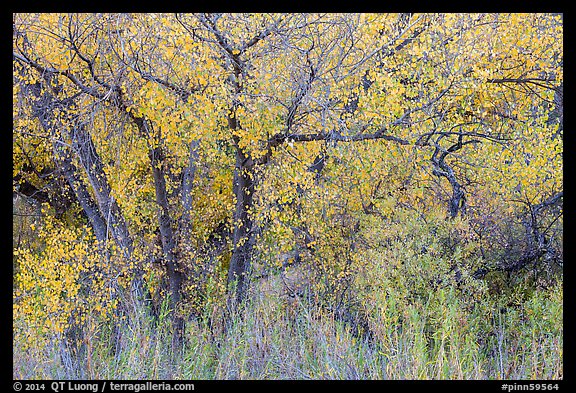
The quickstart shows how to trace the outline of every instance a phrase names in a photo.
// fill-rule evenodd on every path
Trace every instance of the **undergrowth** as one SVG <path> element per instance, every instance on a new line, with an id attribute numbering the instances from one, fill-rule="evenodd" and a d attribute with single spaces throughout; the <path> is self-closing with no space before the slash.
<path id="1" fill-rule="evenodd" d="M 189 321 L 182 350 L 175 350 L 171 344 L 171 322 L 165 305 L 157 316 L 152 316 L 142 306 L 128 311 L 120 321 L 88 318 L 82 334 L 74 339 L 60 334 L 54 334 L 45 346 L 27 345 L 24 352 L 22 339 L 14 341 L 13 374 L 14 379 L 448 379 L 562 379 L 562 286 L 558 284 L 548 290 L 536 292 L 530 297 L 507 307 L 490 298 L 480 299 L 473 305 L 461 303 L 456 291 L 440 289 L 430 293 L 426 303 L 403 304 L 392 297 L 383 297 L 368 318 L 371 335 L 358 333 L 349 322 L 336 317 L 334 312 L 310 302 L 306 297 L 287 298 L 257 294 L 234 315 L 226 315 L 223 309 L 209 309 L 210 318 Z M 14 331 L 26 329 L 19 320 L 14 320 Z"/>

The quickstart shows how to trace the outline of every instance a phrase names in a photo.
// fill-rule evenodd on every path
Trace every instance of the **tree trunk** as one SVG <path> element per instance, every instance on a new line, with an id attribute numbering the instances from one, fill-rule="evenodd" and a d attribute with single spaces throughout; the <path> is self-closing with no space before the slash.
<path id="1" fill-rule="evenodd" d="M 254 244 L 253 231 L 253 222 L 249 214 L 253 207 L 254 177 L 254 164 L 252 160 L 243 153 L 241 149 L 237 149 L 233 188 L 236 199 L 236 205 L 234 215 L 233 248 L 228 275 L 228 287 L 235 286 L 235 295 L 230 299 L 232 303 L 232 309 L 244 300 L 248 283 L 248 274 L 250 269 L 252 253 Z"/>
<path id="2" fill-rule="evenodd" d="M 178 231 L 177 236 L 181 257 L 188 258 L 192 257 L 193 245 L 191 233 L 193 228 L 192 223 L 192 218 L 193 202 L 192 193 L 194 185 L 194 181 L 198 159 L 198 154 L 199 140 L 193 140 L 189 146 L 189 154 L 188 165 L 184 168 L 181 185 L 181 197 L 182 210 L 178 225 Z M 197 269 L 192 272 L 194 275 L 193 280 L 200 279 L 200 270 Z"/>
<path id="3" fill-rule="evenodd" d="M 73 120 L 75 127 L 70 136 L 73 149 L 69 149 L 62 132 L 67 129 L 62 122 L 55 118 L 54 111 L 57 107 L 62 111 L 67 111 L 67 105 L 58 100 L 38 82 L 32 85 L 25 84 L 24 91 L 28 93 L 30 98 L 33 98 L 32 105 L 34 116 L 38 118 L 43 129 L 49 133 L 52 140 L 52 147 L 55 154 L 56 161 L 63 175 L 73 191 L 76 198 L 89 220 L 97 239 L 104 247 L 109 237 L 108 228 L 112 228 L 111 235 L 123 252 L 126 258 L 130 258 L 133 251 L 132 240 L 118 205 L 110 196 L 110 188 L 99 157 L 96 152 L 91 138 L 82 125 L 78 123 L 78 117 Z M 72 152 L 76 155 L 83 167 L 96 196 L 96 201 L 91 195 L 85 182 L 81 179 L 79 171 L 72 161 Z M 113 342 L 116 342 L 119 326 L 115 320 L 113 330 Z M 102 189 L 95 189 L 96 184 L 102 185 Z M 94 165 L 86 165 L 87 161 Z M 48 81 L 49 75 L 44 80 Z M 83 140 L 78 140 L 79 135 Z M 106 210 L 109 214 L 105 215 Z"/>
<path id="4" fill-rule="evenodd" d="M 61 171 L 72 189 L 77 200 L 85 213 L 93 229 L 96 238 L 101 244 L 105 244 L 107 237 L 107 227 L 106 222 L 101 215 L 96 204 L 92 198 L 88 190 L 83 182 L 79 177 L 77 168 L 71 163 L 71 158 L 63 149 L 59 142 L 55 140 L 54 146 L 55 155 L 60 162 L 61 166 Z"/>
<path id="5" fill-rule="evenodd" d="M 55 119 L 53 111 L 56 105 L 54 97 L 44 88 L 40 82 L 33 84 L 23 84 L 23 90 L 27 95 L 29 100 L 33 97 L 31 104 L 34 114 L 38 119 L 42 127 L 49 132 L 52 139 L 52 146 L 62 174 L 72 189 L 77 200 L 86 214 L 94 231 L 97 240 L 104 243 L 107 239 L 105 217 L 102 216 L 101 211 L 78 174 L 78 170 L 72 163 L 70 152 L 65 148 L 66 144 L 62 140 L 62 136 L 58 134 L 64 129 L 63 125 Z"/>
<path id="6" fill-rule="evenodd" d="M 155 187 L 156 201 L 160 208 L 159 217 L 158 217 L 163 256 L 166 266 L 169 284 L 170 302 L 174 326 L 173 346 L 177 351 L 181 344 L 185 326 L 183 317 L 178 312 L 178 308 L 181 298 L 181 291 L 183 275 L 179 267 L 176 252 L 176 247 L 177 243 L 173 228 L 172 217 L 171 219 L 167 195 L 165 178 L 164 157 L 161 147 L 157 147 L 150 152 L 150 156 Z"/>
<path id="7" fill-rule="evenodd" d="M 133 252 L 133 247 L 132 240 L 128 231 L 127 225 L 116 201 L 113 197 L 111 188 L 105 173 L 103 164 L 96 150 L 91 136 L 86 130 L 84 124 L 77 123 L 71 133 L 72 145 L 86 173 L 93 190 L 102 215 L 108 225 L 108 229 L 122 250 L 125 257 L 129 259 Z"/>
<path id="8" fill-rule="evenodd" d="M 183 227 L 185 231 L 190 229 L 191 214 L 192 208 L 192 192 L 198 158 L 199 140 L 194 140 L 190 143 L 189 150 L 189 157 L 188 164 L 184 169 L 182 184 L 181 196 L 183 209 L 181 221 L 181 227 Z"/>
<path id="9" fill-rule="evenodd" d="M 547 122 L 548 125 L 551 125 L 557 122 L 559 126 L 556 132 L 553 137 L 561 137 L 563 132 L 563 82 L 555 89 L 554 100 L 553 99 L 554 105 L 551 110 L 548 117 Z"/>

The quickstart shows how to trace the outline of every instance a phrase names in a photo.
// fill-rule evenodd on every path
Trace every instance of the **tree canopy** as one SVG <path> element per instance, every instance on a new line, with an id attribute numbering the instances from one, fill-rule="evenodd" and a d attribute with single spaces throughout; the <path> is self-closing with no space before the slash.
<path id="1" fill-rule="evenodd" d="M 169 296 L 179 332 L 190 315 L 198 315 L 212 294 L 228 292 L 230 308 L 247 297 L 251 277 L 298 263 L 307 264 L 326 293 L 339 302 L 368 249 L 383 239 L 401 235 L 401 224 L 410 211 L 428 223 L 434 216 L 455 224 L 473 243 L 474 264 L 459 268 L 479 280 L 491 271 L 518 272 L 533 265 L 546 272 L 562 267 L 563 16 L 551 14 L 203 14 L 44 14 L 14 14 L 13 24 L 13 192 L 39 207 L 43 218 L 37 233 L 40 243 L 17 249 L 15 304 L 20 313 L 33 313 L 30 293 L 38 290 L 49 304 L 67 304 L 66 309 L 45 309 L 37 321 L 64 330 L 70 325 L 69 312 L 85 315 L 86 306 L 101 309 L 122 304 L 121 292 L 129 288 L 147 299 Z M 90 292 L 91 300 L 77 301 Z"/>

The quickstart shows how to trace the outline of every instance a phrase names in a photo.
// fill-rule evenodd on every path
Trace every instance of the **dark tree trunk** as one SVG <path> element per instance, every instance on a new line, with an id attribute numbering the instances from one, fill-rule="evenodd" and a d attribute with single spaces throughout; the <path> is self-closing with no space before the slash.
<path id="1" fill-rule="evenodd" d="M 188 164 L 184 169 L 182 184 L 182 197 L 181 195 L 183 209 L 181 223 L 181 227 L 186 231 L 190 229 L 191 214 L 192 208 L 192 192 L 198 158 L 199 140 L 195 140 L 190 143 L 189 150 L 189 159 Z"/>
<path id="2" fill-rule="evenodd" d="M 248 274 L 250 269 L 252 253 L 254 244 L 253 231 L 253 222 L 249 214 L 253 207 L 254 177 L 255 174 L 253 161 L 243 153 L 241 149 L 237 149 L 236 156 L 236 165 L 234 173 L 234 178 L 233 189 L 236 199 L 236 205 L 234 215 L 233 248 L 228 274 L 228 286 L 235 286 L 236 289 L 235 296 L 230 300 L 237 305 L 244 300 L 248 283 Z"/>
<path id="3" fill-rule="evenodd" d="M 85 185 L 78 175 L 77 168 L 72 164 L 71 159 L 66 152 L 62 151 L 62 146 L 58 146 L 58 141 L 54 145 L 55 154 L 61 165 L 61 170 L 68 183 L 71 187 L 75 195 L 77 200 L 88 218 L 97 240 L 102 244 L 105 244 L 107 237 L 107 227 L 106 222 L 101 215 L 97 205 L 94 201 Z"/>
<path id="4" fill-rule="evenodd" d="M 97 154 L 89 134 L 82 125 L 78 124 L 78 118 L 71 119 L 74 123 L 74 131 L 69 135 L 73 149 L 70 149 L 62 133 L 68 128 L 54 116 L 54 110 L 57 108 L 64 112 L 68 111 L 68 106 L 65 102 L 59 101 L 40 82 L 32 85 L 24 84 L 23 90 L 31 101 L 34 116 L 39 120 L 41 125 L 50 135 L 58 169 L 63 175 L 73 191 L 74 195 L 88 218 L 98 241 L 105 245 L 109 236 L 109 228 L 112 228 L 111 235 L 123 252 L 126 258 L 130 258 L 133 251 L 131 238 L 119 207 L 110 195 L 110 187 L 107 181 L 100 159 Z M 87 186 L 81 178 L 78 168 L 73 164 L 71 154 L 75 154 L 84 169 L 96 196 L 96 201 L 92 197 Z M 115 322 L 114 334 L 116 337 L 119 327 Z M 45 82 L 49 83 L 50 75 L 44 75 Z M 101 189 L 96 189 L 95 184 L 102 185 Z M 93 165 L 85 165 L 89 161 Z M 105 215 L 106 210 L 109 214 Z"/>
<path id="5" fill-rule="evenodd" d="M 434 164 L 433 174 L 440 177 L 445 177 L 450 183 L 452 190 L 452 195 L 449 201 L 448 206 L 450 217 L 452 219 L 456 218 L 458 214 L 464 215 L 466 212 L 466 197 L 464 189 L 457 179 L 454 170 L 445 162 L 445 158 L 451 153 L 459 150 L 466 144 L 471 142 L 462 142 L 462 136 L 460 136 L 458 142 L 450 147 L 446 150 L 441 152 L 440 148 L 437 145 L 430 161 Z"/>
<path id="6" fill-rule="evenodd" d="M 86 173 L 93 190 L 103 218 L 108 224 L 108 229 L 122 250 L 126 259 L 132 255 L 133 249 L 132 240 L 128 231 L 127 225 L 116 201 L 113 197 L 111 188 L 104 170 L 104 166 L 95 148 L 92 138 L 85 128 L 84 124 L 77 124 L 71 133 L 72 145 Z"/>
<path id="7" fill-rule="evenodd" d="M 54 116 L 53 112 L 55 108 L 66 111 L 66 105 L 56 100 L 39 82 L 33 85 L 26 85 L 24 90 L 29 96 L 36 98 L 32 104 L 33 111 L 45 130 L 50 130 L 50 134 L 53 140 L 53 148 L 62 172 L 81 206 L 88 217 L 97 239 L 104 242 L 108 237 L 108 229 L 111 228 L 111 235 L 123 251 L 126 257 L 130 257 L 133 251 L 132 242 L 124 220 L 117 204 L 111 197 L 111 190 L 104 172 L 102 164 L 89 134 L 82 125 L 77 123 L 70 135 L 74 151 L 83 167 L 96 196 L 95 202 L 79 175 L 78 170 L 72 163 L 71 152 L 66 148 L 61 133 L 65 128 Z"/>
<path id="8" fill-rule="evenodd" d="M 104 242 L 106 239 L 106 224 L 99 210 L 97 205 L 88 191 L 85 185 L 79 176 L 77 168 L 73 165 L 69 152 L 58 133 L 64 127 L 55 120 L 53 112 L 55 104 L 53 96 L 48 91 L 44 91 L 40 82 L 33 84 L 22 83 L 25 99 L 32 100 L 31 104 L 35 117 L 39 119 L 42 128 L 50 133 L 52 140 L 52 146 L 57 160 L 56 164 L 72 189 L 77 200 L 80 204 L 86 214 L 93 229 L 97 240 Z M 46 192 L 46 202 L 50 198 Z"/>
<path id="9" fill-rule="evenodd" d="M 554 104 L 550 112 L 548 117 L 547 124 L 552 125 L 556 121 L 559 125 L 558 129 L 554 136 L 555 137 L 561 137 L 563 132 L 563 83 L 561 83 L 555 90 L 554 100 Z"/>
<path id="10" fill-rule="evenodd" d="M 183 317 L 178 312 L 178 308 L 181 298 L 181 292 L 183 277 L 182 272 L 179 267 L 176 252 L 177 241 L 174 233 L 172 220 L 168 202 L 165 179 L 164 156 L 161 148 L 157 147 L 150 152 L 150 156 L 155 187 L 156 201 L 160 208 L 159 217 L 158 217 L 163 256 L 166 266 L 170 296 L 170 302 L 174 326 L 173 345 L 177 351 L 182 341 L 185 326 Z"/>
<path id="11" fill-rule="evenodd" d="M 192 223 L 193 197 L 192 193 L 194 185 L 194 181 L 198 159 L 198 154 L 199 140 L 193 140 L 189 146 L 189 154 L 188 165 L 184 168 L 181 185 L 181 198 L 182 210 L 178 225 L 178 229 L 177 238 L 180 246 L 181 256 L 186 258 L 192 255 L 193 246 L 192 241 L 191 232 L 193 228 Z M 194 275 L 193 280 L 199 279 L 201 269 L 197 269 L 192 272 Z"/>

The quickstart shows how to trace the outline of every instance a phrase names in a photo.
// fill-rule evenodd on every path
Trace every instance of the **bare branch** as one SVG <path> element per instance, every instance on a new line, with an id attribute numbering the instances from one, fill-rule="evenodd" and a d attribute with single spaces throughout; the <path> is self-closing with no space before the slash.
<path id="1" fill-rule="evenodd" d="M 258 34 L 251 39 L 245 42 L 240 48 L 240 53 L 244 53 L 248 49 L 267 37 L 275 31 L 278 26 L 284 19 L 286 15 L 283 15 L 275 21 Z"/>
<path id="2" fill-rule="evenodd" d="M 555 90 L 558 88 L 554 86 L 549 84 L 541 83 L 544 82 L 556 82 L 556 78 L 550 77 L 548 78 L 493 78 L 486 81 L 488 83 L 500 84 L 504 83 L 525 84 L 533 84 L 546 89 Z"/>

